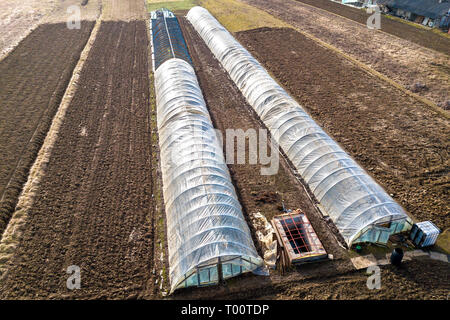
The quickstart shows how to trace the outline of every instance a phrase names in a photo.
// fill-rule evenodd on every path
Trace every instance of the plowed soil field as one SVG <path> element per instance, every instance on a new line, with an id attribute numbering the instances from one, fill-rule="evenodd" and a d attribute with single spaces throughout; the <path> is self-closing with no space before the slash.
<path id="1" fill-rule="evenodd" d="M 410 213 L 419 220 L 431 220 L 444 229 L 450 227 L 449 213 L 450 209 L 449 196 L 450 176 L 449 144 L 450 127 L 447 119 L 429 110 L 426 106 L 397 89 L 370 75 L 351 63 L 292 29 L 274 29 L 265 28 L 238 33 L 237 38 L 274 76 L 331 136 L 348 152 Z"/>
<path id="2" fill-rule="evenodd" d="M 114 20 L 129 21 L 139 19 L 146 19 L 148 16 L 146 9 L 146 0 L 102 0 L 102 19 L 107 21 L 110 20 Z"/>
<path id="3" fill-rule="evenodd" d="M 69 30 L 65 23 L 41 25 L 25 39 L 0 63 L 0 213 L 0 233 L 1 235 L 14 209 L 21 189 L 27 178 L 28 172 L 43 141 L 62 98 L 81 53 L 90 35 L 94 22 L 82 21 L 80 30 Z"/>
<path id="4" fill-rule="evenodd" d="M 428 29 L 418 26 L 408 25 L 407 23 L 389 18 L 382 14 L 380 24 L 381 30 L 388 33 L 418 44 L 425 47 L 439 51 L 445 54 L 449 54 L 450 39 L 442 35 L 436 33 Z M 296 0 L 296 1 L 313 6 L 342 16 L 365 25 L 366 25 L 369 15 L 365 10 L 351 7 L 328 0 Z"/>
<path id="5" fill-rule="evenodd" d="M 384 300 L 406 300 L 410 299 L 419 300 L 431 300 L 435 299 L 446 300 L 450 289 L 450 282 L 448 278 L 448 263 L 426 259 L 420 259 L 407 262 L 404 262 L 400 269 L 391 265 L 383 266 L 380 273 L 381 287 L 379 290 L 374 289 L 370 290 L 367 286 L 367 281 L 368 277 L 363 270 L 349 274 L 328 278 L 317 279 L 274 286 L 274 290 L 267 290 L 265 294 L 263 289 L 261 294 L 257 294 L 255 298 L 262 299 L 305 300 L 325 300 L 330 299 L 337 300 L 341 299 L 352 300 L 359 300 L 366 299 L 375 300 L 379 299 Z"/>
<path id="6" fill-rule="evenodd" d="M 153 256 L 153 191 L 151 153 L 152 149 L 149 101 L 148 54 L 148 39 L 145 21 L 127 22 L 103 22 L 80 76 L 78 88 L 69 107 L 24 229 L 23 235 L 12 259 L 12 265 L 4 275 L 0 289 L 0 297 L 7 298 L 130 298 L 151 295 L 154 291 L 150 285 Z M 80 266 L 81 272 L 81 288 L 72 291 L 66 288 L 67 268 L 72 265 Z"/>
<path id="7" fill-rule="evenodd" d="M 354 59 L 402 85 L 404 87 L 432 101 L 443 109 L 447 109 L 450 104 L 450 49 L 450 40 L 442 36 L 433 34 L 428 37 L 428 44 L 439 43 L 439 51 L 432 50 L 422 43 L 416 45 L 407 35 L 409 28 L 398 28 L 399 32 L 405 34 L 405 39 L 383 32 L 370 29 L 365 25 L 328 12 L 319 8 L 310 6 L 294 0 L 242 0 L 246 3 L 261 9 L 286 22 L 298 29 L 321 40 Z M 308 48 L 309 53 L 313 49 Z M 434 36 L 438 37 L 437 41 Z"/>

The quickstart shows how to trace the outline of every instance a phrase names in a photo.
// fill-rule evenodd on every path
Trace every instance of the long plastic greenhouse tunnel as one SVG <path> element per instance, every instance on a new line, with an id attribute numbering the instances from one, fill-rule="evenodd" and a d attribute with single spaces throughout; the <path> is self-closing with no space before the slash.
<path id="1" fill-rule="evenodd" d="M 408 230 L 411 226 L 412 222 L 402 207 L 398 204 L 332 139 L 322 130 L 299 104 L 285 92 L 258 62 L 207 10 L 201 7 L 194 7 L 187 13 L 187 18 L 235 83 L 249 103 L 269 130 L 271 134 L 307 184 L 319 203 L 319 208 L 323 214 L 330 217 L 349 246 L 358 242 L 373 242 L 386 243 L 391 234 Z"/>
<path id="2" fill-rule="evenodd" d="M 215 132 L 193 68 L 187 61 L 175 58 L 166 61 L 156 70 L 155 79 L 157 110 L 157 123 L 159 134 L 164 201 L 166 210 L 171 292 L 179 288 L 215 284 L 222 280 L 259 268 L 263 263 L 256 250 L 233 185 L 224 158 L 222 149 Z"/>
<path id="3" fill-rule="evenodd" d="M 151 34 L 153 71 L 166 61 L 173 58 L 177 58 L 182 59 L 192 64 L 192 63 L 178 20 L 174 14 L 167 9 L 163 8 L 151 12 L 150 19 L 150 26 Z"/>

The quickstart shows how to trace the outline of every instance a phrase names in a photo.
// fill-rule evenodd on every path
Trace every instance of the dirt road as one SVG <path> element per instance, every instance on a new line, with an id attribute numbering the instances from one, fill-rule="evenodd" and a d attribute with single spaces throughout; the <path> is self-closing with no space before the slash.
<path id="1" fill-rule="evenodd" d="M 294 0 L 244 0 L 242 1 L 264 10 L 285 21 L 304 32 L 306 32 L 335 47 L 341 51 L 420 95 L 429 99 L 445 110 L 450 107 L 450 55 L 450 42 L 442 37 L 442 44 L 446 50 L 447 55 L 418 45 L 383 32 L 369 29 L 364 25 L 332 14 L 324 10 L 306 5 Z"/>
<path id="2" fill-rule="evenodd" d="M 410 213 L 419 220 L 430 219 L 443 229 L 450 227 L 450 204 L 448 200 L 450 162 L 448 153 L 449 147 L 450 126 L 447 120 L 431 111 L 425 106 L 399 90 L 368 74 L 349 62 L 292 29 L 273 29 L 266 28 L 238 33 L 237 38 L 255 56 L 330 135 L 388 191 Z"/>
<path id="3" fill-rule="evenodd" d="M 103 22 L 80 76 L 79 86 L 68 110 L 43 178 L 19 245 L 12 260 L 12 265 L 5 274 L 0 287 L 0 296 L 4 298 L 126 298 L 150 296 L 154 293 L 151 269 L 153 258 L 153 192 L 151 155 L 152 149 L 150 126 L 148 65 L 148 40 L 145 21 L 129 22 Z M 81 289 L 72 291 L 66 288 L 67 268 L 72 265 L 81 267 Z"/>

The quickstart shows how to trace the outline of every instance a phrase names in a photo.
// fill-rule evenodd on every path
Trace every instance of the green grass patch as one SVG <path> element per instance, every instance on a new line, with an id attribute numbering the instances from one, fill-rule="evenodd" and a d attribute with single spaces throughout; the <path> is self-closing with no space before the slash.
<path id="1" fill-rule="evenodd" d="M 188 10 L 193 7 L 199 5 L 209 10 L 211 14 L 231 32 L 236 32 L 264 27 L 290 27 L 289 25 L 261 10 L 237 0 L 182 0 L 184 1 L 170 0 L 161 1 L 159 0 L 147 0 L 147 5 L 148 11 L 153 11 L 162 8 L 166 8 L 174 12 L 179 11 Z"/>
<path id="2" fill-rule="evenodd" d="M 416 23 L 412 21 L 406 20 L 401 18 L 386 14 L 383 15 L 383 16 L 389 19 L 401 22 L 417 28 L 420 29 L 435 33 L 442 36 L 450 39 L 450 34 L 446 33 L 442 31 L 438 28 L 437 27 L 433 28 L 428 27 L 418 23 Z"/>
<path id="3" fill-rule="evenodd" d="M 236 0 L 199 0 L 199 4 L 204 7 L 227 29 L 232 32 L 236 32 L 265 27 L 292 27 L 264 11 Z"/>
<path id="4" fill-rule="evenodd" d="M 415 23 L 411 21 L 406 20 L 398 17 L 386 14 L 384 14 L 384 18 L 385 17 L 389 19 L 401 22 L 417 28 L 425 30 L 430 30 L 430 28 L 422 25 L 422 24 Z"/>
<path id="5" fill-rule="evenodd" d="M 187 0 L 177 1 L 171 0 L 167 1 L 151 0 L 147 0 L 147 7 L 149 12 L 152 11 L 162 8 L 166 8 L 172 11 L 184 10 L 188 10 L 193 7 L 199 4 L 197 0 Z"/>

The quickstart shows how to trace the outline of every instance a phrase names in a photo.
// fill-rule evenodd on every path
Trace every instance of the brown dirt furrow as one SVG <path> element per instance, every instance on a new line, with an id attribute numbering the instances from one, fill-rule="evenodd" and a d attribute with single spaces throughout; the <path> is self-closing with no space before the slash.
<path id="1" fill-rule="evenodd" d="M 243 207 L 244 214 L 247 218 L 253 213 L 260 212 L 270 220 L 275 215 L 282 213 L 282 199 L 287 207 L 292 209 L 299 208 L 309 217 L 327 252 L 333 254 L 336 260 L 306 266 L 291 276 L 303 279 L 320 274 L 328 276 L 351 268 L 348 261 L 346 251 L 337 244 L 335 230 L 325 222 L 299 181 L 291 172 L 289 165 L 284 159 L 280 159 L 280 165 L 277 174 L 264 176 L 260 172 L 261 164 L 252 165 L 248 163 L 248 150 L 246 164 L 230 164 L 229 169 L 240 201 Z M 225 132 L 227 129 L 258 130 L 263 127 L 245 99 L 203 41 L 185 18 L 178 18 L 193 61 L 198 79 L 214 125 L 224 136 L 226 146 L 226 136 Z M 234 285 L 232 280 L 228 285 L 227 289 L 215 287 L 211 288 L 189 289 L 185 292 L 177 293 L 176 298 L 221 297 L 227 292 L 239 293 L 244 288 L 251 290 L 262 287 L 271 286 L 272 282 L 276 281 L 278 275 L 274 274 L 268 279 L 260 278 L 255 282 L 254 276 L 245 276 L 240 279 L 238 285 Z"/>
<path id="2" fill-rule="evenodd" d="M 3 232 L 15 206 L 23 185 L 27 178 L 28 172 L 44 139 L 70 80 L 74 68 L 94 26 L 94 22 L 82 21 L 80 30 L 68 30 L 65 23 L 41 25 L 26 38 L 20 44 L 10 55 L 0 62 L 0 178 L 0 234 Z"/>
<path id="3" fill-rule="evenodd" d="M 449 216 L 450 208 L 449 197 L 450 175 L 449 146 L 450 127 L 448 121 L 401 91 L 368 74 L 351 63 L 292 29 L 274 29 L 264 28 L 255 30 L 237 33 L 237 38 L 274 76 L 329 134 L 352 156 L 410 213 L 419 220 L 431 220 L 444 229 L 449 227 Z"/>
<path id="4" fill-rule="evenodd" d="M 261 9 L 290 24 L 299 30 L 316 38 L 334 47 L 339 51 L 391 79 L 420 96 L 430 100 L 439 107 L 443 109 L 448 109 L 450 105 L 450 55 L 450 40 L 440 36 L 440 46 L 443 47 L 444 53 L 432 50 L 407 40 L 386 33 L 368 29 L 366 25 L 358 23 L 315 7 L 310 6 L 294 0 L 242 0 L 246 3 Z"/>
<path id="5" fill-rule="evenodd" d="M 149 100 L 148 57 L 148 39 L 145 21 L 127 22 L 103 22 L 80 75 L 77 90 L 68 109 L 43 177 L 21 239 L 13 257 L 11 267 L 5 272 L 0 289 L 0 296 L 10 298 L 130 298 L 148 295 L 153 259 L 153 191 L 151 153 L 152 149 Z M 66 288 L 67 266 L 76 265 L 81 268 L 81 289 L 72 291 Z"/>

